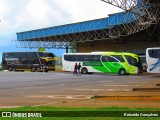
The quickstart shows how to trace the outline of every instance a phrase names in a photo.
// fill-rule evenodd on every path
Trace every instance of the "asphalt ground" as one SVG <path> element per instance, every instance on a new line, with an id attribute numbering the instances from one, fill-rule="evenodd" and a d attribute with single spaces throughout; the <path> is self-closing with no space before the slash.
<path id="1" fill-rule="evenodd" d="M 160 87 L 156 84 L 160 84 L 160 75 L 156 74 L 129 75 L 125 76 L 121 76 L 113 74 L 90 74 L 78 76 L 74 76 L 71 72 L 47 72 L 49 73 L 37 72 L 33 73 L 29 72 L 0 72 L 0 107 L 3 108 L 11 107 L 34 106 L 41 106 L 76 107 L 107 107 L 111 106 L 126 107 L 143 107 L 160 108 L 160 90 L 155 91 L 149 90 L 145 92 L 146 88 L 153 88 L 159 89 Z M 142 91 L 133 91 L 134 88 L 139 89 L 143 88 Z"/>

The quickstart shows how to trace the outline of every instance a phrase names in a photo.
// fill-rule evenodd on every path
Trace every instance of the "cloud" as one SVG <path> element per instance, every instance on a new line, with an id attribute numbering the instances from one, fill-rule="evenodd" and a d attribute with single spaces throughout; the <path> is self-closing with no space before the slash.
<path id="1" fill-rule="evenodd" d="M 32 29 L 36 29 L 46 27 L 53 26 L 53 24 L 57 24 L 61 22 L 65 21 L 63 17 L 59 12 L 58 10 L 57 12 L 55 8 L 54 10 L 54 4 L 53 6 L 49 4 L 44 0 L 31 0 L 25 7 L 23 11 L 18 15 L 20 16 L 16 16 L 16 24 L 17 26 L 15 27 L 22 26 L 26 26 L 23 28 Z"/>
<path id="2" fill-rule="evenodd" d="M 107 14 L 116 13 L 122 11 L 122 10 L 113 6 L 103 2 L 100 0 L 54 0 L 54 4 L 55 2 L 59 7 L 60 8 L 65 10 L 69 13 L 71 21 L 72 22 L 79 22 L 89 20 L 96 19 L 104 17 L 106 17 L 109 15 Z"/>
<path id="3" fill-rule="evenodd" d="M 15 36 L 17 31 L 18 32 L 19 32 L 42 28 L 49 27 L 76 22 L 79 22 L 94 19 L 105 17 L 109 14 L 117 12 L 121 10 L 110 5 L 105 3 L 100 0 L 0 0 L 0 21 L 1 19 L 0 26 L 0 45 L 4 44 L 8 45 L 9 41 L 14 38 L 8 36 Z"/>

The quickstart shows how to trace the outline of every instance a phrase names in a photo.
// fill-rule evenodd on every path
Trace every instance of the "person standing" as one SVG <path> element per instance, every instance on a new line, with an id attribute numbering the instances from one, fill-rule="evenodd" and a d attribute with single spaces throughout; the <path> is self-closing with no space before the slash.
<path id="1" fill-rule="evenodd" d="M 81 67 L 82 69 L 80 62 L 77 67 L 78 71 L 78 75 L 81 76 Z"/>
<path id="2" fill-rule="evenodd" d="M 75 73 L 78 77 L 77 68 L 78 68 L 77 63 L 76 63 L 74 67 L 73 75 L 75 75 Z"/>

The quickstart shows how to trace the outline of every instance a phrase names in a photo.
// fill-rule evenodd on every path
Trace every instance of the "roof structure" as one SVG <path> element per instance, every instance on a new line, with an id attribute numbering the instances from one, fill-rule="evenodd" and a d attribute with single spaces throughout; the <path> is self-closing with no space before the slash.
<path id="1" fill-rule="evenodd" d="M 93 41 L 98 40 L 113 39 L 118 38 L 122 36 L 126 36 L 144 30 L 148 28 L 153 24 L 159 24 L 159 15 L 160 17 L 159 8 L 159 0 L 127 0 L 129 1 L 123 0 L 102 0 L 102 1 L 113 5 L 125 10 L 125 12 L 114 14 L 109 15 L 109 17 L 93 20 L 76 23 L 69 24 L 46 28 L 41 29 L 22 32 L 17 33 L 17 40 L 19 44 L 20 47 L 35 48 L 39 47 L 52 48 L 63 48 L 70 47 L 73 43 L 78 42 Z"/>
<path id="2" fill-rule="evenodd" d="M 50 37 L 55 36 L 66 35 L 80 33 L 84 32 L 95 31 L 104 29 L 108 29 L 112 28 L 117 25 L 123 24 L 127 24 L 132 22 L 136 20 L 138 16 L 134 17 L 132 13 L 125 14 L 127 13 L 125 12 L 121 12 L 123 13 L 120 13 L 109 15 L 109 17 L 93 20 L 70 24 L 58 26 L 47 28 L 40 29 L 36 30 L 29 31 L 17 33 L 17 40 L 32 40 L 44 37 Z"/>

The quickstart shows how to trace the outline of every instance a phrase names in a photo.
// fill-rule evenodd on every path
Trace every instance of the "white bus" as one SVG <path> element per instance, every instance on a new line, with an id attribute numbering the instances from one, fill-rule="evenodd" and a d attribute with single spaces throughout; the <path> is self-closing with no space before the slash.
<path id="1" fill-rule="evenodd" d="M 160 73 L 160 47 L 156 47 L 158 48 L 147 48 L 146 53 L 146 60 L 148 68 L 147 67 L 147 72 L 150 73 Z"/>
<path id="2" fill-rule="evenodd" d="M 142 65 L 138 55 L 132 53 L 122 52 L 93 52 L 89 53 L 67 53 L 63 54 L 62 59 L 62 69 L 65 71 L 74 71 L 74 67 L 75 63 L 79 64 L 80 63 L 82 67 L 81 72 L 83 74 L 97 72 L 110 73 L 114 73 L 122 75 L 129 74 L 136 74 L 140 72 L 142 72 Z"/>

